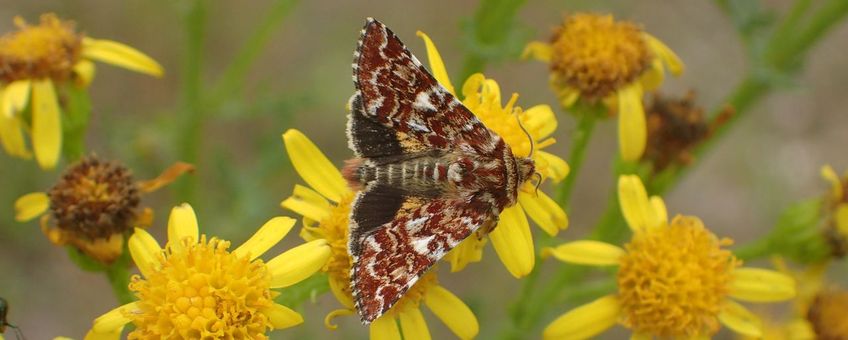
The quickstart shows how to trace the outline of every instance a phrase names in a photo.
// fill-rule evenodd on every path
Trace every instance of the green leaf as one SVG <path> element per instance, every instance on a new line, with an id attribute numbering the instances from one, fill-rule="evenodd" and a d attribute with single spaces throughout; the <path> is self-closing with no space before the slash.
<path id="1" fill-rule="evenodd" d="M 830 247 L 824 237 L 820 228 L 821 218 L 822 200 L 817 198 L 798 202 L 786 208 L 781 214 L 773 231 L 770 236 L 771 241 L 769 246 L 772 253 L 788 257 L 797 262 L 806 263 L 817 262 L 827 258 L 831 252 Z"/>
<path id="2" fill-rule="evenodd" d="M 91 113 L 91 104 L 89 95 L 86 88 L 73 85 L 61 87 L 62 95 L 60 100 L 64 114 L 62 126 L 63 130 L 63 154 L 68 161 L 73 161 L 78 159 L 85 154 L 85 139 Z"/>
<path id="3" fill-rule="evenodd" d="M 463 71 L 460 77 L 461 81 L 474 73 L 483 71 L 487 63 L 494 61 L 500 61 L 510 57 L 517 57 L 523 49 L 526 42 L 531 35 L 531 31 L 527 28 L 516 24 L 515 17 L 518 11 L 524 4 L 526 0 L 482 0 L 473 18 L 462 23 L 464 33 L 463 44 L 467 50 Z"/>
<path id="4" fill-rule="evenodd" d="M 306 301 L 313 299 L 329 291 L 328 276 L 323 273 L 318 273 L 294 285 L 281 290 L 281 294 L 274 300 L 278 303 L 291 308 L 296 308 Z"/>

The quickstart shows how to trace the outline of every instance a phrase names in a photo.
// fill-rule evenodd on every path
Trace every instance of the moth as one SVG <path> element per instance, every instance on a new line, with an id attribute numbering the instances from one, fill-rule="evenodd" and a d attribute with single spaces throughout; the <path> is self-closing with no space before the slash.
<path id="1" fill-rule="evenodd" d="M 449 251 L 475 232 L 486 233 L 494 229 L 501 211 L 516 203 L 519 187 L 536 172 L 532 158 L 517 157 L 499 135 L 489 129 L 468 109 L 430 74 L 391 30 L 373 18 L 368 18 L 354 54 L 353 79 L 356 91 L 350 100 L 347 133 L 349 146 L 356 156 L 346 162 L 342 172 L 349 184 L 357 193 L 352 204 L 348 250 L 352 259 L 351 286 L 357 310 L 363 323 L 368 324 L 389 310 L 421 276 Z"/>

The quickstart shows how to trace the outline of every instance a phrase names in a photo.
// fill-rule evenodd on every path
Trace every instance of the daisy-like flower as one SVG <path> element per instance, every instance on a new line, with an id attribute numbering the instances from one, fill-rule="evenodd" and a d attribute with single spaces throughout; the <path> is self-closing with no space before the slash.
<path id="1" fill-rule="evenodd" d="M 549 43 L 531 42 L 526 48 L 523 55 L 548 63 L 550 67 L 550 84 L 563 106 L 567 108 L 572 106 L 580 99 L 592 102 L 602 100 L 611 108 L 616 108 L 619 116 L 619 142 L 622 158 L 629 161 L 638 160 L 644 151 L 646 140 L 646 122 L 642 102 L 642 93 L 659 87 L 664 78 L 664 68 L 668 67 L 672 74 L 682 73 L 683 65 L 679 58 L 662 42 L 644 31 L 636 24 L 626 21 L 615 21 L 611 15 L 578 13 L 565 18 L 563 24 L 556 29 Z"/>
<path id="2" fill-rule="evenodd" d="M 697 339 L 710 337 L 717 332 L 721 323 L 740 334 L 758 337 L 762 335 L 761 323 L 757 317 L 731 298 L 754 302 L 770 302 L 786 300 L 795 296 L 795 283 L 791 277 L 771 270 L 740 267 L 741 263 L 731 252 L 721 248 L 732 243 L 730 239 L 720 239 L 710 232 L 697 217 L 678 215 L 669 222 L 663 200 L 658 196 L 649 197 L 640 179 L 632 174 L 619 177 L 618 188 L 622 212 L 633 233 L 632 239 L 623 248 L 598 241 L 578 241 L 543 250 L 543 255 L 552 255 L 563 262 L 599 266 L 617 266 L 617 294 L 605 296 L 562 315 L 544 330 L 545 339 L 579 339 L 592 337 L 617 323 L 633 330 L 632 339 L 648 339 L 652 337 Z"/>
<path id="3" fill-rule="evenodd" d="M 236 249 L 230 250 L 230 242 L 200 234 L 194 210 L 187 203 L 172 209 L 168 223 L 168 241 L 163 249 L 147 231 L 137 228 L 129 240 L 129 251 L 141 274 L 133 276 L 129 288 L 137 296 L 138 300 L 113 309 L 95 320 L 85 340 L 118 338 L 126 324 L 132 323 L 135 329 L 129 333 L 128 339 L 267 339 L 268 330 L 289 328 L 301 323 L 304 319 L 296 312 L 273 301 L 280 293 L 272 289 L 288 287 L 309 277 L 322 267 L 330 255 L 330 248 L 324 239 L 308 242 L 284 252 L 265 263 L 260 257 L 283 238 L 297 222 L 290 217 L 276 217 L 268 221 L 249 239 Z"/>
<path id="4" fill-rule="evenodd" d="M 325 241 L 330 247 L 330 257 L 321 270 L 328 274 L 329 285 L 334 296 L 345 307 L 328 314 L 324 322 L 328 328 L 335 329 L 332 319 L 338 316 L 354 314 L 354 302 L 350 286 L 352 262 L 348 252 L 350 206 L 354 196 L 340 172 L 307 136 L 296 130 L 289 130 L 282 135 L 286 150 L 296 171 L 310 187 L 296 185 L 292 196 L 282 201 L 281 206 L 303 216 L 303 228 L 300 235 L 309 242 Z M 422 302 L 461 339 L 475 338 L 479 330 L 477 319 L 468 307 L 456 296 L 438 284 L 436 270 L 431 270 L 422 277 L 407 292 L 388 312 L 370 324 L 371 339 L 401 339 L 401 333 L 404 339 L 430 339 L 427 324 L 419 307 Z"/>
<path id="5" fill-rule="evenodd" d="M 140 208 L 140 194 L 152 192 L 174 180 L 183 173 L 194 170 L 191 165 L 184 163 L 176 163 L 155 179 L 144 181 L 135 181 L 129 169 L 117 162 L 103 161 L 94 156 L 89 156 L 68 168 L 56 185 L 47 192 L 37 192 L 24 195 L 15 202 L 16 220 L 22 222 L 28 221 L 41 216 L 40 223 L 42 231 L 53 244 L 60 246 L 70 245 L 101 263 L 109 264 L 119 257 L 123 249 L 124 236 L 135 226 L 146 227 L 152 222 L 152 210 L 148 208 Z"/>
<path id="6" fill-rule="evenodd" d="M 130 47 L 113 41 L 93 39 L 76 32 L 72 22 L 60 20 L 54 13 L 43 14 L 38 25 L 29 25 L 20 17 L 15 18 L 16 31 L 0 36 L 0 112 L 0 141 L 9 155 L 28 159 L 31 155 L 24 139 L 24 131 L 29 133 L 37 162 L 43 169 L 53 169 L 59 158 L 62 140 L 61 110 L 57 92 L 64 85 L 87 87 L 93 78 L 95 70 L 94 61 L 100 61 L 138 72 L 160 77 L 163 73 L 161 66 L 149 57 Z M 29 114 L 22 112 L 29 106 Z"/>
<path id="7" fill-rule="evenodd" d="M 511 148 L 515 157 L 533 157 L 537 171 L 544 178 L 557 182 L 565 178 L 569 170 L 568 164 L 558 156 L 540 150 L 556 142 L 550 136 L 557 128 L 557 119 L 548 105 L 537 105 L 523 111 L 516 103 L 519 95 L 513 94 L 504 106 L 499 86 L 495 80 L 486 78 L 481 74 L 474 74 L 467 79 L 462 88 L 462 102 L 469 109 L 490 129 L 497 133 Z M 527 182 L 520 188 L 517 205 L 502 210 L 498 225 L 489 235 L 497 254 L 509 272 L 517 278 L 527 275 L 535 266 L 534 245 L 527 219 L 527 215 L 544 231 L 552 236 L 568 226 L 567 214 L 546 194 L 536 189 L 536 183 Z M 469 237 L 445 257 L 451 262 L 453 271 L 461 270 L 469 263 L 481 260 L 484 238 Z M 419 31 L 417 35 L 424 40 L 431 69 L 435 78 L 452 94 L 457 95 L 446 71 L 445 66 L 435 45 L 425 33 Z"/>
<path id="8" fill-rule="evenodd" d="M 830 165 L 825 165 L 821 171 L 822 175 L 831 185 L 831 189 L 827 195 L 824 206 L 827 223 L 825 229 L 825 237 L 831 246 L 832 256 L 840 259 L 848 254 L 848 170 L 841 179 Z"/>

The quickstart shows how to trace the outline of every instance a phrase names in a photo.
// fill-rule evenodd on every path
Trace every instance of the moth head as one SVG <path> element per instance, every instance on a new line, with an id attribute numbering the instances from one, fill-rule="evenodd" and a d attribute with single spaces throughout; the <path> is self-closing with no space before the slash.
<path id="1" fill-rule="evenodd" d="M 535 165 L 533 159 L 529 157 L 517 157 L 516 160 L 518 167 L 520 179 L 519 183 L 523 183 L 531 178 L 536 172 Z"/>

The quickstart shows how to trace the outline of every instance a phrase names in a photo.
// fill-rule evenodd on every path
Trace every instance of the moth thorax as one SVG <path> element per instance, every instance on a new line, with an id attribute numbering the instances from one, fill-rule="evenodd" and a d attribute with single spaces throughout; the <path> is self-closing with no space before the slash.
<path id="1" fill-rule="evenodd" d="M 516 157 L 517 168 L 518 166 L 519 182 L 518 180 L 519 185 L 530 179 L 534 175 L 535 171 L 535 165 L 532 158 L 519 157 L 521 158 Z"/>

